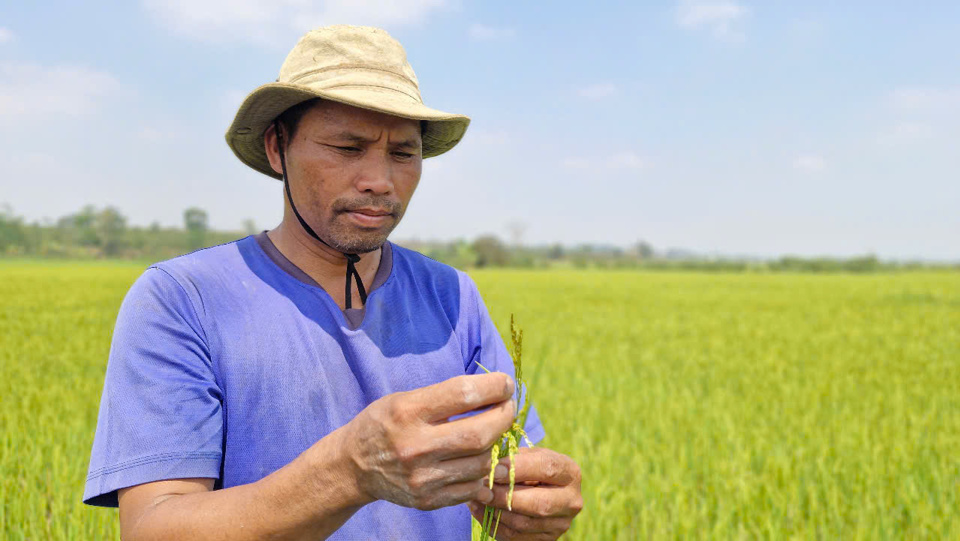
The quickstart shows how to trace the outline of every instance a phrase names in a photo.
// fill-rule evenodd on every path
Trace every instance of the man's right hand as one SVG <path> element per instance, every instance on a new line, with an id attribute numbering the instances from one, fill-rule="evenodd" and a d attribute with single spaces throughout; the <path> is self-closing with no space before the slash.
<path id="1" fill-rule="evenodd" d="M 503 432 L 510 428 L 516 411 L 513 399 L 514 383 L 505 373 L 491 373 L 456 377 L 434 385 L 411 391 L 391 394 L 372 403 L 345 426 L 344 450 L 352 459 L 359 488 L 370 501 L 385 500 L 407 507 L 430 510 L 475 500 L 486 503 L 492 500 L 493 494 L 481 480 L 490 473 L 490 449 Z M 475 410 L 490 405 L 487 410 L 472 416 L 449 421 L 450 417 Z"/>

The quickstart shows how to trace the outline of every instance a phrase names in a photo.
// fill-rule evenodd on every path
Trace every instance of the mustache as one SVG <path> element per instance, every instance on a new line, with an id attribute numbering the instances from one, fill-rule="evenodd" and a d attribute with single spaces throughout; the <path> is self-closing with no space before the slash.
<path id="1" fill-rule="evenodd" d="M 396 217 L 401 215 L 403 210 L 401 203 L 390 199 L 384 196 L 369 196 L 357 198 L 339 198 L 334 201 L 332 207 L 337 214 L 342 213 L 349 212 L 361 209 L 372 209 L 381 210 L 387 212 L 391 215 Z"/>

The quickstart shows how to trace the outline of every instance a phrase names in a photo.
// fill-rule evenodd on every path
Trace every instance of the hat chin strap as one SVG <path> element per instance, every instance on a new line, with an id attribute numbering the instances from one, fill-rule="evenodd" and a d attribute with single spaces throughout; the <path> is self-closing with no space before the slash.
<path id="1" fill-rule="evenodd" d="M 309 235 L 323 244 L 335 250 L 339 251 L 321 238 L 317 234 L 302 217 L 294 205 L 289 184 L 285 162 L 285 156 L 283 148 L 283 139 L 279 123 L 275 120 L 274 127 L 277 139 L 277 145 L 280 158 L 283 178 L 286 196 L 293 211 L 300 224 Z M 367 297 L 367 293 L 355 265 L 361 259 L 357 254 L 341 252 L 347 260 L 345 288 L 345 309 L 352 309 L 352 293 L 351 286 L 352 278 L 355 279 L 361 302 L 365 305 Z"/>

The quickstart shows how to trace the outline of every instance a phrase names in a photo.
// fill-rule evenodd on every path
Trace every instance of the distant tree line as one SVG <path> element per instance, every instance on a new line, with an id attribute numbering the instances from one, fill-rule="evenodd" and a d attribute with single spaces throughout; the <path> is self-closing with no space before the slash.
<path id="1" fill-rule="evenodd" d="M 8 205 L 0 205 L 0 257 L 25 257 L 85 259 L 102 258 L 144 259 L 161 260 L 204 247 L 234 240 L 243 236 L 243 232 L 214 231 L 209 228 L 207 212 L 198 208 L 188 208 L 183 212 L 184 223 L 182 228 L 162 227 L 157 223 L 144 227 L 129 225 L 126 217 L 113 207 L 97 208 L 88 204 L 77 212 L 46 223 L 26 223 L 23 218 L 15 215 Z"/>
<path id="2" fill-rule="evenodd" d="M 432 258 L 459 268 L 509 267 L 520 268 L 548 268 L 561 267 L 581 269 L 625 269 L 684 270 L 710 272 L 797 272 L 818 273 L 839 272 L 860 273 L 928 269 L 945 269 L 960 270 L 960 263 L 941 263 L 882 261 L 872 254 L 847 258 L 831 258 L 827 257 L 807 258 L 789 256 L 773 259 L 718 257 L 704 256 L 682 249 L 669 249 L 661 252 L 645 241 L 640 241 L 629 248 L 591 244 L 585 244 L 569 247 L 558 244 L 537 246 L 509 245 L 492 235 L 483 235 L 471 241 L 461 240 L 443 242 L 401 241 L 397 243 L 414 249 Z"/>
<path id="3" fill-rule="evenodd" d="M 656 250 L 649 242 L 639 241 L 629 248 L 592 244 L 566 246 L 558 244 L 535 246 L 522 245 L 516 240 L 510 245 L 494 235 L 483 235 L 472 240 L 434 241 L 402 240 L 397 243 L 420 252 L 432 258 L 461 269 L 496 267 L 532 268 L 621 269 L 688 270 L 714 272 L 853 272 L 858 273 L 929 268 L 945 268 L 960 270 L 960 263 L 940 264 L 917 262 L 887 262 L 870 255 L 847 258 L 807 258 L 788 256 L 770 260 L 710 257 L 679 249 Z M 163 227 L 155 223 L 146 227 L 128 225 L 127 219 L 114 207 L 97 208 L 88 205 L 76 212 L 53 221 L 28 223 L 21 217 L 15 215 L 8 205 L 0 205 L 0 258 L 24 257 L 90 259 L 97 258 L 141 259 L 155 261 L 166 259 L 204 247 L 228 242 L 259 231 L 252 220 L 245 220 L 243 231 L 218 231 L 210 229 L 207 211 L 195 207 L 184 210 L 182 227 Z"/>

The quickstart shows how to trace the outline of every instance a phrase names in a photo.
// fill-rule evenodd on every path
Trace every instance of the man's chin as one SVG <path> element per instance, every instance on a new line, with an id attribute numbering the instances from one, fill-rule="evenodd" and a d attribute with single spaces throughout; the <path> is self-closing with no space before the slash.
<path id="1" fill-rule="evenodd" d="M 391 227 L 385 231 L 379 229 L 360 231 L 354 231 L 349 234 L 334 235 L 329 241 L 330 245 L 341 252 L 348 253 L 363 254 L 375 251 L 381 247 L 386 241 L 393 228 Z"/>
<path id="2" fill-rule="evenodd" d="M 356 245 L 345 250 L 342 251 L 345 253 L 351 253 L 360 255 L 370 253 L 375 251 L 381 248 L 386 241 L 385 237 L 382 241 L 375 245 Z"/>
<path id="3" fill-rule="evenodd" d="M 401 217 L 395 217 L 390 221 L 378 226 L 366 226 L 357 223 L 341 213 L 331 224 L 324 239 L 334 248 L 344 253 L 350 253 L 363 254 L 375 251 L 381 247 L 395 228 L 399 223 Z"/>

